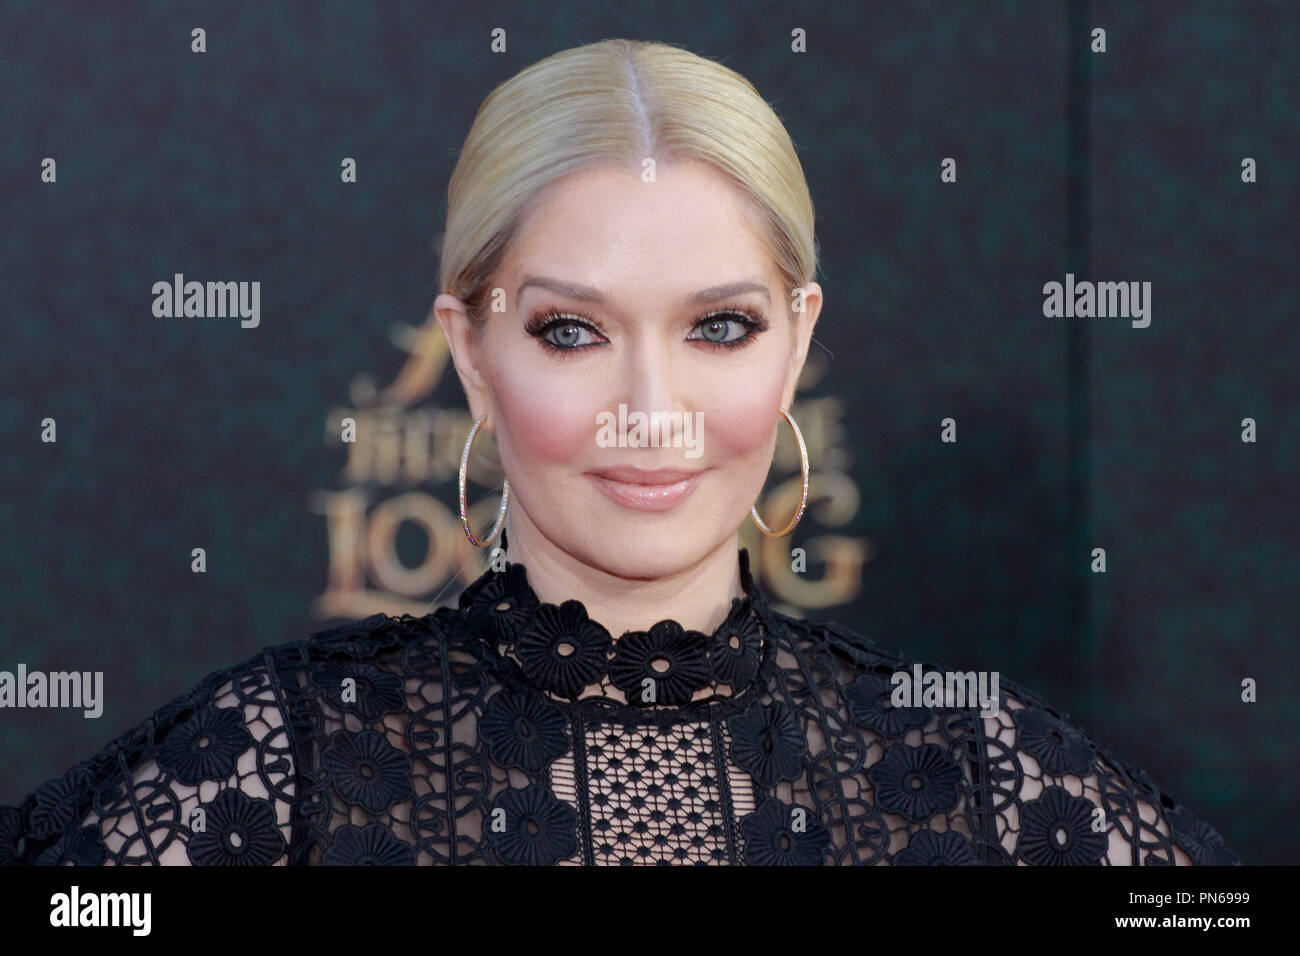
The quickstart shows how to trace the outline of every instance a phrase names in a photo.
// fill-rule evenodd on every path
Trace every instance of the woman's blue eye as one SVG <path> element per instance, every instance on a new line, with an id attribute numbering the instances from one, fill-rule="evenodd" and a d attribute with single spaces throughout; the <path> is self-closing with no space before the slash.
<path id="1" fill-rule="evenodd" d="M 564 348 L 573 348 L 591 344 L 589 330 L 576 324 L 565 324 L 561 323 L 550 326 L 544 333 L 548 340 L 555 345 Z M 585 334 L 589 337 L 586 341 L 581 337 Z"/>
<path id="2" fill-rule="evenodd" d="M 542 346 L 557 355 L 579 353 L 605 342 L 599 330 L 583 317 L 559 313 L 552 310 L 534 316 L 525 326 L 525 331 L 538 339 Z"/>
<path id="3" fill-rule="evenodd" d="M 700 331 L 702 340 L 717 343 L 721 343 L 735 341 L 741 335 L 731 335 L 728 331 L 735 331 L 744 334 L 747 330 L 745 326 L 735 319 L 719 317 L 702 320 L 697 327 Z"/>

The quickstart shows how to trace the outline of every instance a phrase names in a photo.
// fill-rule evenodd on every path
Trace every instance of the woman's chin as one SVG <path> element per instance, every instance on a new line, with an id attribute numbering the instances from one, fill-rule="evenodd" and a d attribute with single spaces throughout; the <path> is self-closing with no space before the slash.
<path id="1" fill-rule="evenodd" d="M 590 564 L 618 577 L 649 580 L 675 575 L 697 564 L 716 545 L 703 531 L 707 529 L 697 522 L 666 522 L 654 523 L 621 522 L 616 525 L 608 524 L 592 529 L 586 545 L 578 553 L 585 551 Z"/>

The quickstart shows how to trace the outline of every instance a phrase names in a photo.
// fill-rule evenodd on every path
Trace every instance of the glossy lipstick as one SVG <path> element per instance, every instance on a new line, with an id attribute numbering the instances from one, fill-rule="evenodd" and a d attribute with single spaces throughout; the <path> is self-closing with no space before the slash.
<path id="1" fill-rule="evenodd" d="M 650 512 L 662 512 L 670 510 L 692 493 L 701 480 L 704 470 L 688 471 L 677 469 L 646 469 L 623 466 L 585 473 L 585 477 L 613 502 L 629 509 Z"/>

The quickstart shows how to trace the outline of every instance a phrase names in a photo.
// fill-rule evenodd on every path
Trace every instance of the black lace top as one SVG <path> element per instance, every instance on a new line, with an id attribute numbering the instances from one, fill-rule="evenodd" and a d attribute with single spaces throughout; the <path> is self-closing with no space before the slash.
<path id="1" fill-rule="evenodd" d="M 589 864 L 1220 864 L 1240 862 L 1215 830 L 1028 691 L 1003 679 L 989 717 L 978 705 L 893 706 L 891 675 L 936 670 L 893 654 L 834 624 L 798 620 L 771 610 L 740 551 L 744 593 L 713 635 L 684 629 L 671 619 L 615 639 L 574 599 L 556 606 L 538 601 L 520 564 L 483 574 L 449 607 L 419 618 L 379 614 L 265 650 L 244 663 L 219 671 L 14 807 L 0 808 L 0 862 L 31 864 Z"/>

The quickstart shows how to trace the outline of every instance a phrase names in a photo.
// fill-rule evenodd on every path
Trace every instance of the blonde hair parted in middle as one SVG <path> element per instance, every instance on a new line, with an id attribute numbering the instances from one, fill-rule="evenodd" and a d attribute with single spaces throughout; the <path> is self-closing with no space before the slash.
<path id="1" fill-rule="evenodd" d="M 748 80 L 721 64 L 664 42 L 609 39 L 558 52 L 529 66 L 494 89 L 479 108 L 449 183 L 447 223 L 442 242 L 439 281 L 442 290 L 466 302 L 474 335 L 481 335 L 491 279 L 534 198 L 549 184 L 594 162 L 614 163 L 640 172 L 645 158 L 663 164 L 692 159 L 707 162 L 730 179 L 747 199 L 753 225 L 790 291 L 814 279 L 818 263 L 813 202 L 792 141 L 781 120 Z"/>

